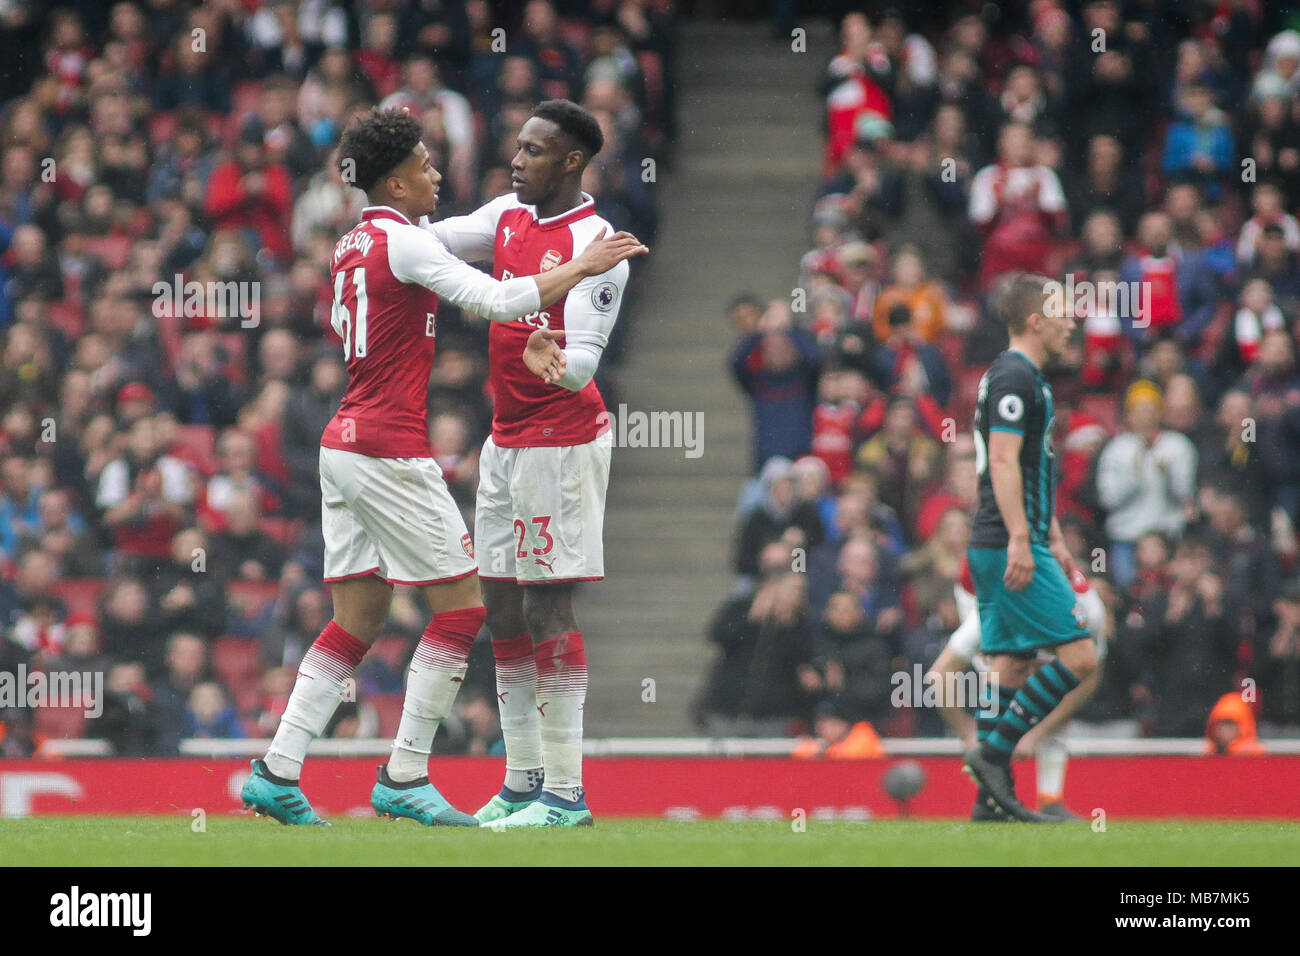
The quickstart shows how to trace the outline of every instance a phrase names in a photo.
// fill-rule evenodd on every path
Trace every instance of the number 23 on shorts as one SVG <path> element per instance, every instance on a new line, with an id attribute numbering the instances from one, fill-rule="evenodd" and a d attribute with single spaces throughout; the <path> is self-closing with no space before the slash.
<path id="1" fill-rule="evenodd" d="M 535 528 L 534 543 L 544 545 L 540 547 L 531 548 L 531 554 L 539 556 L 548 554 L 553 550 L 554 540 L 548 530 L 551 519 L 550 515 L 531 517 L 530 522 Z M 514 530 L 517 537 L 517 547 L 516 558 L 521 559 L 529 558 L 529 552 L 526 548 L 525 538 L 527 533 L 525 522 L 521 519 L 514 519 Z"/>

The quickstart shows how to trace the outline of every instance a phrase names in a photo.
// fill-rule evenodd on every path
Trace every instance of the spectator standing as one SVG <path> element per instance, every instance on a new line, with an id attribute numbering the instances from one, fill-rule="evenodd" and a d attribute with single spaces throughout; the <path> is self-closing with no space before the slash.
<path id="1" fill-rule="evenodd" d="M 811 421 L 821 360 L 816 344 L 809 334 L 793 326 L 788 303 L 775 299 L 768 307 L 757 331 L 742 338 L 732 353 L 731 366 L 734 377 L 752 400 L 755 426 L 754 465 L 757 471 L 771 458 L 779 455 L 792 460 L 808 453 L 811 447 Z"/>
<path id="2" fill-rule="evenodd" d="M 981 289 L 989 289 L 997 277 L 1014 269 L 1035 272 L 1046 272 L 1054 238 L 1067 225 L 1068 213 L 1065 196 L 1055 171 L 1035 163 L 1031 128 L 1024 123 L 1010 122 L 1003 127 L 998 139 L 998 162 L 980 169 L 972 182 L 969 209 L 970 218 L 983 233 L 983 258 L 980 276 Z"/>
<path id="3" fill-rule="evenodd" d="M 1149 531 L 1159 531 L 1176 537 L 1183 532 L 1195 493 L 1197 456 L 1193 443 L 1179 432 L 1161 429 L 1162 397 L 1156 385 L 1141 380 L 1130 387 L 1125 397 L 1125 429 L 1106 444 L 1099 456 L 1097 478 L 1099 501 L 1106 513 L 1105 529 L 1110 542 L 1111 570 L 1118 585 L 1126 588 L 1136 579 L 1135 547 L 1137 539 Z"/>
<path id="4" fill-rule="evenodd" d="M 770 542 L 783 540 L 791 528 L 798 532 L 799 542 L 796 546 L 807 550 L 820 544 L 824 537 L 824 530 L 815 503 L 799 499 L 796 493 L 794 467 L 790 459 L 774 457 L 765 462 L 759 477 L 762 494 L 761 502 L 746 518 L 740 530 L 736 555 L 736 570 L 743 575 L 756 575 L 759 570 L 759 554 Z"/>

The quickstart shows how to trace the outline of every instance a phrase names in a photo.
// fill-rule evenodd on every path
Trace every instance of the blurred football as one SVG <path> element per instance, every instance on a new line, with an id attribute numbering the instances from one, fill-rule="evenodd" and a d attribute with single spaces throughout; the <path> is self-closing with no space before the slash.
<path id="1" fill-rule="evenodd" d="M 924 768 L 916 760 L 906 760 L 895 764 L 885 774 L 883 784 L 885 790 L 894 800 L 904 801 L 913 797 L 923 788 L 926 778 Z"/>

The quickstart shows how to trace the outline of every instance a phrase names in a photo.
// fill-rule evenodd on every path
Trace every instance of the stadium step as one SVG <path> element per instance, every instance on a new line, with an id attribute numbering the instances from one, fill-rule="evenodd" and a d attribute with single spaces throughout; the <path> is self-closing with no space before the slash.
<path id="1" fill-rule="evenodd" d="M 583 589 L 577 601 L 593 672 L 585 722 L 590 736 L 649 736 L 693 733 L 688 713 L 714 655 L 706 634 L 710 618 L 733 587 L 734 514 L 738 493 L 750 470 L 752 421 L 748 401 L 733 383 L 727 363 L 736 338 L 724 311 L 734 294 L 748 290 L 765 297 L 788 296 L 795 284 L 800 256 L 806 251 L 808 215 L 821 161 L 821 104 L 814 91 L 822 69 L 835 49 L 831 29 L 820 21 L 806 23 L 809 51 L 800 54 L 770 40 L 767 22 L 683 22 L 679 39 L 680 135 L 672 174 L 659 181 L 662 225 L 650 260 L 636 278 L 638 307 L 619 381 L 627 410 L 701 412 L 705 418 L 701 456 L 687 460 L 681 448 L 617 448 L 614 453 L 605 533 L 606 581 Z M 642 702 L 645 679 L 655 680 L 655 702 Z"/>

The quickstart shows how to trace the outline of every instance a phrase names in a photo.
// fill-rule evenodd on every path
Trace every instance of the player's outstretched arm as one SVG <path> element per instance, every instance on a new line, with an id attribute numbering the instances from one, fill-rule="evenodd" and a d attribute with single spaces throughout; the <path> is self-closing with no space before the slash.
<path id="1" fill-rule="evenodd" d="M 512 195 L 505 195 L 492 200 L 467 215 L 446 218 L 432 223 L 425 216 L 417 225 L 431 233 L 449 249 L 453 255 L 467 262 L 490 262 L 493 256 L 498 223 L 502 212 L 516 205 L 516 201 Z"/>
<path id="2" fill-rule="evenodd" d="M 649 249 L 630 233 L 621 231 L 611 235 L 607 234 L 589 243 L 580 255 L 569 262 L 547 272 L 531 277 L 536 281 L 541 299 L 541 307 L 545 307 L 557 301 L 585 278 L 603 275 L 628 258 L 647 253 Z"/>
<path id="3" fill-rule="evenodd" d="M 387 231 L 389 264 L 395 278 L 401 282 L 421 285 L 461 308 L 475 313 L 492 321 L 506 321 L 538 311 L 541 306 L 537 283 L 529 276 L 499 281 L 457 258 L 428 230 L 380 219 L 375 222 Z"/>
<path id="4" fill-rule="evenodd" d="M 577 259 L 537 276 L 526 276 L 499 281 L 458 259 L 428 230 L 406 225 L 386 226 L 390 266 L 398 281 L 419 284 L 458 306 L 493 321 L 508 321 L 535 312 L 559 299 L 585 278 L 606 272 L 630 256 L 646 253 L 648 249 L 629 233 L 622 233 L 592 242 Z"/>

